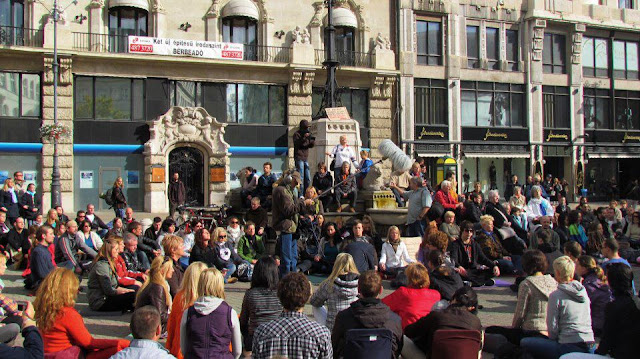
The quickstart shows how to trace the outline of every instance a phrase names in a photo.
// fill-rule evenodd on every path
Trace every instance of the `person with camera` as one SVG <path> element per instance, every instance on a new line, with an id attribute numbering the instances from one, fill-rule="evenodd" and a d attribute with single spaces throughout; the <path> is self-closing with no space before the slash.
<path id="1" fill-rule="evenodd" d="M 309 151 L 310 148 L 314 147 L 315 143 L 315 138 L 311 133 L 309 129 L 310 125 L 308 120 L 301 120 L 299 130 L 295 132 L 293 136 L 294 150 L 294 158 L 296 165 L 296 167 L 302 178 L 301 187 L 301 193 L 305 193 L 306 189 L 309 185 L 311 181 L 308 159 Z"/>

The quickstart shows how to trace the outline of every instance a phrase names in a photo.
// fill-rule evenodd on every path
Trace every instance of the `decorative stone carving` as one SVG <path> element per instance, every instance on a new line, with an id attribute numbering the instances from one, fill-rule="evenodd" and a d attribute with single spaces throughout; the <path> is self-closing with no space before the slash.
<path id="1" fill-rule="evenodd" d="M 289 88 L 290 95 L 307 96 L 312 94 L 312 89 L 313 81 L 315 77 L 315 72 L 294 71 L 292 74 L 290 83 Z"/>
<path id="2" fill-rule="evenodd" d="M 371 99 L 379 99 L 386 100 L 391 98 L 392 94 L 392 86 L 395 81 L 394 77 L 381 76 L 377 76 L 372 80 L 371 93 Z"/>
<path id="3" fill-rule="evenodd" d="M 310 44 L 311 42 L 309 31 L 305 28 L 301 29 L 299 26 L 295 26 L 297 27 L 292 31 L 293 41 L 294 43 L 299 44 Z"/>
<path id="4" fill-rule="evenodd" d="M 363 181 L 362 185 L 364 190 L 373 191 L 378 191 L 385 186 L 382 179 L 382 171 L 379 164 L 375 164 L 377 165 L 372 166 Z"/>
<path id="5" fill-rule="evenodd" d="M 376 38 L 376 50 L 390 50 L 391 48 L 391 43 L 388 37 L 385 37 L 379 32 Z"/>
<path id="6" fill-rule="evenodd" d="M 105 1 L 103 0 L 91 0 L 90 5 L 89 3 L 89 8 L 103 8 L 105 5 Z"/>
<path id="7" fill-rule="evenodd" d="M 160 0 L 154 0 L 151 11 L 153 13 L 165 13 L 165 10 L 163 6 L 160 2 Z"/>
<path id="8" fill-rule="evenodd" d="M 310 26 L 315 27 L 320 27 L 322 24 L 321 16 L 322 18 L 322 12 L 324 8 L 324 2 L 320 1 L 313 3 L 313 4 L 315 12 L 310 23 Z"/>
<path id="9" fill-rule="evenodd" d="M 213 0 L 211 5 L 208 10 L 205 16 L 207 18 L 217 18 L 219 15 L 219 0 Z"/>
<path id="10" fill-rule="evenodd" d="M 544 36 L 544 30 L 546 27 L 546 20 L 535 20 L 533 29 L 532 50 L 532 61 L 542 61 L 542 55 Z"/>
<path id="11" fill-rule="evenodd" d="M 572 35 L 572 64 L 581 64 L 581 58 L 583 34 L 586 30 L 586 26 L 583 24 L 575 24 L 574 31 Z"/>
<path id="12" fill-rule="evenodd" d="M 64 58 L 58 57 L 59 64 L 58 71 L 58 84 L 62 86 L 66 86 L 72 84 L 72 59 L 69 57 Z M 53 84 L 54 80 L 53 67 L 53 57 L 44 57 L 44 78 L 43 80 L 44 84 Z"/>

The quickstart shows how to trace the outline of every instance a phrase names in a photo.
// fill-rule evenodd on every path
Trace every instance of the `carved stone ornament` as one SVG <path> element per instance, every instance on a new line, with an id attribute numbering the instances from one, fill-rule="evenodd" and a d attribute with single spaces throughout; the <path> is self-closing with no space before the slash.
<path id="1" fill-rule="evenodd" d="M 154 0 L 154 1 L 152 5 L 152 12 L 155 13 L 164 13 L 165 11 L 164 7 L 163 6 L 160 1 L 161 0 Z"/>
<path id="2" fill-rule="evenodd" d="M 532 61 L 542 61 L 542 55 L 544 36 L 544 30 L 546 27 L 546 20 L 536 20 L 533 30 L 532 49 Z"/>
<path id="3" fill-rule="evenodd" d="M 195 143 L 205 148 L 210 155 L 222 153 L 227 153 L 230 146 L 224 139 L 224 128 L 226 124 L 218 122 L 216 119 L 209 115 L 205 109 L 200 107 L 184 107 L 174 106 L 165 114 L 153 121 L 149 121 L 150 131 L 150 139 L 145 145 L 145 153 L 152 155 L 162 154 L 166 153 L 171 146 L 177 143 Z"/>
<path id="4" fill-rule="evenodd" d="M 581 56 L 582 50 L 583 33 L 586 31 L 586 26 L 583 24 L 576 24 L 574 28 L 574 32 L 572 36 L 572 64 L 581 64 L 582 62 Z"/>
<path id="5" fill-rule="evenodd" d="M 380 76 L 376 76 L 373 81 L 371 88 L 371 97 L 374 99 L 384 99 L 382 100 L 390 99 L 392 95 L 392 88 L 395 81 L 395 77 Z"/>
<path id="6" fill-rule="evenodd" d="M 312 89 L 313 81 L 315 77 L 315 72 L 310 72 L 294 71 L 292 74 L 289 89 L 290 95 L 307 96 L 312 94 Z"/>
<path id="7" fill-rule="evenodd" d="M 208 10 L 205 16 L 208 18 L 217 18 L 219 15 L 219 0 L 213 0 L 211 5 Z"/>
<path id="8" fill-rule="evenodd" d="M 89 3 L 89 8 L 103 8 L 105 5 L 105 1 L 103 0 L 91 0 L 90 5 Z"/>
<path id="9" fill-rule="evenodd" d="M 310 23 L 311 28 L 312 27 L 320 27 L 322 24 L 321 16 L 322 18 L 322 12 L 324 8 L 324 2 L 321 1 L 313 3 L 314 9 L 315 10 L 314 15 Z"/>
<path id="10" fill-rule="evenodd" d="M 388 37 L 385 37 L 379 32 L 376 38 L 376 49 L 381 50 L 390 50 L 391 48 L 391 43 Z"/>
<path id="11" fill-rule="evenodd" d="M 295 26 L 297 27 L 292 31 L 293 42 L 297 44 L 309 44 L 311 43 L 309 31 L 305 28 L 302 28 L 302 30 L 299 26 Z"/>
<path id="12" fill-rule="evenodd" d="M 72 74 L 72 58 L 59 58 L 58 77 L 58 85 L 64 86 L 71 85 L 73 77 Z M 53 57 L 44 57 L 44 78 L 43 80 L 45 84 L 53 84 L 54 80 L 53 69 Z"/>

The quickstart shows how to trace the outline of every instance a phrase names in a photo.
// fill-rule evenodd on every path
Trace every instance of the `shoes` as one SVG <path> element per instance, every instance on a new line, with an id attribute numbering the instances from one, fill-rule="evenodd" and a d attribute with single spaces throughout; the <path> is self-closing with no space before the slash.
<path id="1" fill-rule="evenodd" d="M 493 279 L 489 279 L 485 282 L 485 286 L 493 286 L 495 285 L 495 281 Z"/>
<path id="2" fill-rule="evenodd" d="M 342 208 L 343 207 L 339 206 L 336 211 L 337 212 L 339 213 L 342 212 Z"/>
<path id="3" fill-rule="evenodd" d="M 235 277 L 232 277 L 227 280 L 227 284 L 232 284 L 237 282 L 239 280 Z"/>
<path id="4" fill-rule="evenodd" d="M 356 208 L 350 207 L 349 211 L 353 213 L 355 213 L 355 209 Z"/>
<path id="5" fill-rule="evenodd" d="M 517 293 L 519 289 L 519 286 L 516 284 L 511 284 L 509 287 L 512 292 L 516 292 Z"/>

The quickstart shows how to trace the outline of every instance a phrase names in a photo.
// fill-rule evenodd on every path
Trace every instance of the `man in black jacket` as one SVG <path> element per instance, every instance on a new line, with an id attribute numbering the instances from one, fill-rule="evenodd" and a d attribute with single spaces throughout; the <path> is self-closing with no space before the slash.
<path id="1" fill-rule="evenodd" d="M 378 299 L 383 290 L 381 277 L 374 271 L 366 271 L 361 274 L 358 281 L 358 290 L 360 295 L 360 299 L 351 303 L 350 307 L 338 313 L 335 319 L 332 335 L 332 344 L 334 352 L 334 358 L 342 358 L 347 332 L 352 329 L 389 329 L 392 333 L 392 354 L 394 359 L 399 357 L 403 347 L 403 335 L 401 323 L 401 318 Z"/>
<path id="2" fill-rule="evenodd" d="M 294 152 L 294 159 L 296 163 L 296 167 L 302 178 L 301 189 L 301 193 L 305 193 L 306 189 L 309 185 L 311 180 L 308 159 L 309 149 L 315 146 L 315 137 L 312 136 L 309 129 L 310 125 L 307 120 L 301 120 L 299 130 L 295 132 L 293 136 Z"/>
<path id="3" fill-rule="evenodd" d="M 175 172 L 168 186 L 167 195 L 168 193 L 169 209 L 169 216 L 172 218 L 179 205 L 184 205 L 186 200 L 186 191 L 184 183 L 179 179 L 179 173 Z"/>
<path id="4" fill-rule="evenodd" d="M 460 226 L 461 230 L 461 236 L 460 240 L 452 242 L 450 249 L 450 254 L 451 260 L 455 263 L 457 272 L 462 276 L 463 280 L 471 282 L 472 286 L 481 286 L 486 285 L 491 286 L 496 283 L 490 278 L 500 275 L 499 267 L 484 254 L 479 244 L 477 244 L 473 238 L 474 232 L 474 225 L 467 221 L 463 221 Z"/>
<path id="5" fill-rule="evenodd" d="M 149 230 L 143 235 L 142 231 L 142 227 L 141 223 L 134 221 L 129 224 L 127 228 L 128 232 L 134 234 L 138 240 L 137 248 L 142 251 L 146 254 L 148 260 L 147 264 L 152 262 L 154 258 L 161 254 L 162 250 L 156 239 L 153 239 L 146 236 L 146 234 Z M 153 229 L 156 226 L 154 222 L 154 226 L 149 228 L 149 229 Z M 154 234 L 156 233 L 152 230 L 151 233 Z"/>
<path id="6" fill-rule="evenodd" d="M 149 260 L 146 255 L 142 250 L 138 249 L 138 238 L 134 233 L 126 232 L 124 238 L 125 250 L 120 254 L 124 260 L 128 271 L 139 272 L 146 273 L 150 268 Z"/>
<path id="7" fill-rule="evenodd" d="M 362 273 L 368 270 L 376 270 L 377 258 L 375 247 L 370 242 L 370 238 L 363 235 L 363 226 L 361 220 L 355 220 L 352 227 L 353 231 L 354 241 L 350 243 L 345 247 L 344 252 L 349 253 L 353 258 L 356 266 L 359 272 Z"/>
<path id="8" fill-rule="evenodd" d="M 28 239 L 28 231 L 25 227 L 24 218 L 18 217 L 13 224 L 13 228 L 6 234 L 6 242 L 2 241 L 4 246 L 8 245 L 12 251 L 20 251 L 26 256 L 28 252 L 31 247 L 31 244 Z"/>
<path id="9" fill-rule="evenodd" d="M 86 208 L 85 216 L 86 220 L 90 221 L 92 226 L 92 230 L 96 231 L 101 238 L 105 237 L 109 229 L 109 227 L 105 224 L 103 220 L 95 214 L 95 206 L 92 204 L 88 204 Z"/>
<path id="10" fill-rule="evenodd" d="M 465 211 L 464 215 L 464 219 L 474 224 L 479 223 L 482 215 L 482 203 L 483 199 L 482 195 L 478 193 L 472 192 L 469 196 L 469 200 L 464 202 Z"/>

